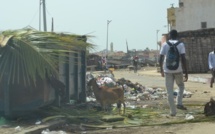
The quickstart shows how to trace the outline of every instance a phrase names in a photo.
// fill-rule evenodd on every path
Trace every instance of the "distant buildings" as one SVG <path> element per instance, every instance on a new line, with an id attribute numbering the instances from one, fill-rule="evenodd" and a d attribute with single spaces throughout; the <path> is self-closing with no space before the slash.
<path id="1" fill-rule="evenodd" d="M 132 57 L 136 56 L 136 54 L 139 58 L 139 64 L 142 66 L 147 65 L 148 62 L 150 66 L 154 66 L 158 56 L 157 57 L 158 51 L 156 50 L 149 50 L 148 48 L 144 50 L 138 50 L 136 51 L 135 49 L 131 50 L 128 50 L 127 53 L 126 53 L 122 51 L 109 51 L 107 55 L 107 61 L 109 66 L 112 65 L 120 65 L 125 67 L 132 64 Z M 103 52 L 105 51 L 100 51 L 102 52 L 97 52 L 89 55 L 88 61 L 88 65 L 97 65 L 95 64 L 99 61 L 98 60 L 105 56 Z M 97 57 L 99 56 L 100 58 Z"/>

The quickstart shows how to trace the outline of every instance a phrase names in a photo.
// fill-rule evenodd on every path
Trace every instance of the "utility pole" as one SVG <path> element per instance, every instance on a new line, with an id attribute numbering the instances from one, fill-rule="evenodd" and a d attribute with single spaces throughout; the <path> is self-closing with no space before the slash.
<path id="1" fill-rule="evenodd" d="M 108 67 L 107 65 L 108 65 L 107 57 L 108 55 L 108 32 L 109 24 L 111 21 L 112 20 L 107 20 L 107 34 L 106 47 L 106 58 L 105 56 L 106 63 L 106 67 L 105 72 Z"/>
<path id="2" fill-rule="evenodd" d="M 52 21 L 51 32 L 54 32 L 54 19 L 52 17 Z"/>
<path id="3" fill-rule="evenodd" d="M 39 31 L 41 31 L 41 6 L 42 2 L 43 1 L 39 0 Z"/>
<path id="4" fill-rule="evenodd" d="M 129 53 L 128 50 L 129 51 L 128 47 L 128 43 L 126 38 L 126 44 L 127 50 L 127 54 Z"/>
<path id="5" fill-rule="evenodd" d="M 44 31 L 47 31 L 46 18 L 46 5 L 45 0 L 43 0 L 43 19 L 44 27 Z"/>

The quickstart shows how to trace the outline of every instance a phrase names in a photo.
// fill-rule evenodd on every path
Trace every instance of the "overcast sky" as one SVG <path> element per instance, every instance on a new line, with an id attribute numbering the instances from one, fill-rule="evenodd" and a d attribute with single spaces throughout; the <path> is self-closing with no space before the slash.
<path id="1" fill-rule="evenodd" d="M 109 28 L 108 41 L 109 43 L 113 42 L 114 46 L 114 50 L 122 51 L 126 51 L 126 40 L 127 40 L 129 49 L 144 49 L 147 47 L 151 49 L 156 49 L 156 30 L 160 30 L 158 34 L 158 38 L 160 39 L 162 34 L 167 32 L 167 27 L 165 27 L 167 24 L 167 10 L 174 2 L 174 7 L 178 7 L 178 0 L 46 0 L 46 4 L 47 30 L 51 32 L 51 22 L 52 16 L 54 19 L 54 30 L 57 32 L 68 32 L 73 34 L 84 35 L 86 34 L 96 36 L 89 41 L 96 45 L 96 51 L 102 50 L 106 48 L 107 34 L 107 20 L 112 20 L 109 24 Z M 40 0 L 0 0 L 1 6 L 0 10 L 1 14 L 0 25 L 0 30 L 9 30 L 20 29 L 29 25 L 39 30 L 39 4 Z M 43 30 L 43 24 L 40 29 Z"/>

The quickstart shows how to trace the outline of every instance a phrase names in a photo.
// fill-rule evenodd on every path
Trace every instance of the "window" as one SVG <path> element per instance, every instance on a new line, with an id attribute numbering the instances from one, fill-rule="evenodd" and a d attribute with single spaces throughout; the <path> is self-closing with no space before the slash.
<path id="1" fill-rule="evenodd" d="M 184 3 L 183 2 L 179 2 L 179 7 L 181 7 L 179 8 L 184 7 Z"/>
<path id="2" fill-rule="evenodd" d="M 201 28 L 207 28 L 207 22 L 201 22 Z"/>

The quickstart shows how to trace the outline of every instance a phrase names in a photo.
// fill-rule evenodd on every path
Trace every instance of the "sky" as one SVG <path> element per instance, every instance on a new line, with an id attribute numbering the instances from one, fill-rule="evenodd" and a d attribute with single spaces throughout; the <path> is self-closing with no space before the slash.
<path id="1" fill-rule="evenodd" d="M 163 33 L 167 33 L 168 30 L 167 25 L 167 8 L 171 7 L 171 4 L 174 4 L 174 7 L 178 7 L 178 0 L 46 0 L 46 9 L 47 31 L 51 31 L 51 20 L 54 19 L 54 32 L 63 32 L 80 35 L 88 35 L 93 36 L 87 42 L 94 44 L 96 48 L 92 51 L 100 51 L 106 49 L 107 45 L 107 34 L 108 36 L 108 50 L 111 42 L 113 46 L 114 51 L 127 51 L 126 42 L 127 41 L 129 49 L 143 50 L 147 48 L 152 49 L 157 49 L 157 39 L 160 40 Z M 0 10 L 1 14 L 0 23 L 0 31 L 21 29 L 25 27 L 30 26 L 38 30 L 43 30 L 43 18 L 39 19 L 40 10 L 39 6 L 40 0 L 0 0 L 1 6 Z M 109 24 L 107 29 L 107 20 L 112 20 Z M 39 22 L 41 22 L 41 27 L 39 26 Z M 43 13 L 41 6 L 41 14 Z M 159 30 L 158 35 L 157 30 Z"/>

